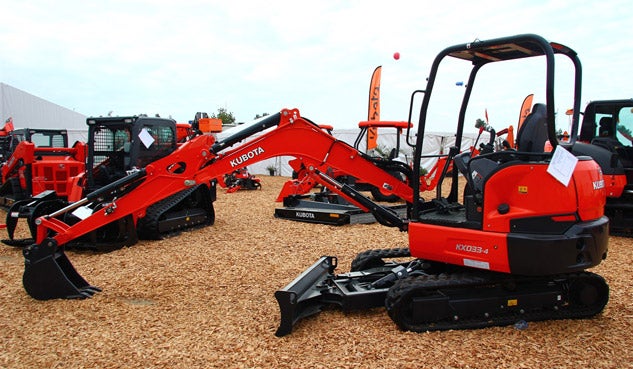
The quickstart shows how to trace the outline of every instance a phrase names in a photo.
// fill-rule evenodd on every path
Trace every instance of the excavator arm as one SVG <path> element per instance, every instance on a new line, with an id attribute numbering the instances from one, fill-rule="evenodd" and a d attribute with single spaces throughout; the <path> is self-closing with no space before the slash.
<path id="1" fill-rule="evenodd" d="M 200 135 L 185 143 L 171 154 L 148 165 L 111 184 L 89 194 L 84 198 L 50 214 L 39 218 L 35 244 L 24 248 L 25 264 L 24 287 L 31 296 L 38 299 L 86 297 L 97 291 L 80 277 L 64 253 L 64 245 L 103 226 L 123 219 L 133 227 L 139 219 L 144 217 L 150 206 L 185 189 L 203 185 L 211 185 L 225 174 L 265 159 L 285 155 L 301 158 L 311 166 L 320 182 L 352 203 L 367 211 L 380 212 L 384 210 L 376 208 L 360 194 L 341 185 L 319 172 L 319 168 L 325 164 L 354 174 L 357 178 L 400 194 L 410 201 L 413 197 L 410 188 L 403 182 L 379 168 L 350 145 L 338 140 L 315 124 L 301 117 L 298 110 L 285 109 L 260 121 L 218 142 L 211 135 Z M 385 213 L 380 216 L 387 223 L 396 227 L 402 226 L 392 214 Z M 72 224 L 64 222 L 68 213 L 80 219 Z M 248 139 L 248 141 L 233 148 L 237 144 Z"/>

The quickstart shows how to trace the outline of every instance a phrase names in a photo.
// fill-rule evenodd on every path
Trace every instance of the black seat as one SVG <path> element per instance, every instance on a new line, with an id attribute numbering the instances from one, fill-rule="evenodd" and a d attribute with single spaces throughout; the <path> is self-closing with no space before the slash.
<path id="1" fill-rule="evenodd" d="M 483 192 L 483 185 L 489 174 L 493 172 L 499 165 L 497 162 L 487 158 L 479 156 L 472 158 L 470 152 L 466 151 L 457 155 L 454 160 L 454 164 L 462 175 L 466 178 L 468 184 L 474 192 L 479 193 Z"/>
<path id="2" fill-rule="evenodd" d="M 610 117 L 605 117 L 607 116 L 600 118 L 599 125 L 599 136 L 602 137 L 612 137 L 614 132 L 615 127 L 613 123 L 613 119 Z"/>
<path id="3" fill-rule="evenodd" d="M 595 145 L 600 146 L 612 152 L 616 153 L 623 145 L 615 136 L 615 126 L 612 117 L 602 117 L 599 122 L 598 132 L 598 136 L 592 139 L 591 144 Z"/>
<path id="4" fill-rule="evenodd" d="M 547 116 L 546 105 L 539 103 L 533 105 L 531 113 L 526 117 L 517 134 L 517 147 L 518 151 L 540 153 L 544 152 L 545 143 L 548 139 L 547 120 Z"/>

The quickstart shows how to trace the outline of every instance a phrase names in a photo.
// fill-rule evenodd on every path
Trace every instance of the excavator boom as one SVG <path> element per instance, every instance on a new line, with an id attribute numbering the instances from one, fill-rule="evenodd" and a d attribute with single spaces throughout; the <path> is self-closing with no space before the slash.
<path id="1" fill-rule="evenodd" d="M 198 186 L 212 186 L 226 174 L 256 162 L 277 156 L 287 155 L 304 158 L 308 163 L 318 163 L 313 170 L 321 182 L 350 202 L 369 211 L 374 205 L 361 194 L 348 188 L 319 172 L 317 167 L 325 163 L 332 167 L 358 172 L 357 176 L 366 182 L 407 194 L 408 199 L 412 199 L 411 189 L 398 179 L 377 167 L 347 143 L 338 140 L 315 124 L 301 117 L 298 110 L 285 110 L 269 116 L 217 142 L 211 134 L 197 136 L 184 143 L 172 153 L 90 194 L 78 201 L 37 219 L 36 242 L 24 249 L 26 264 L 24 278 L 25 289 L 34 297 L 40 299 L 86 297 L 83 292 L 86 288 L 93 291 L 74 269 L 64 253 L 65 245 L 105 225 L 118 223 L 129 233 L 128 244 L 136 242 L 135 226 L 140 219 L 145 217 L 153 205 L 189 189 L 194 189 Z M 382 209 L 380 217 L 385 224 L 402 228 L 399 218 L 387 210 Z M 71 216 L 80 220 L 70 223 L 64 221 Z M 243 141 L 247 141 L 239 146 L 231 147 Z"/>

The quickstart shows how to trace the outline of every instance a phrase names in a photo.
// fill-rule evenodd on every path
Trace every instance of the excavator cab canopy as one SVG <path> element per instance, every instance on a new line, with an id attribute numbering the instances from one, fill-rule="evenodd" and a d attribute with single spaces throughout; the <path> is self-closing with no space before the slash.
<path id="1" fill-rule="evenodd" d="M 429 107 L 440 65 L 444 60 L 462 60 L 470 63 L 470 73 L 464 90 L 455 133 L 456 139 L 454 156 L 462 144 L 462 139 L 464 132 L 466 112 L 469 104 L 476 78 L 481 69 L 488 64 L 536 57 L 541 57 L 545 59 L 545 101 L 538 110 L 541 122 L 541 130 L 536 137 L 546 139 L 553 149 L 562 142 L 558 141 L 555 121 L 554 85 L 555 54 L 562 54 L 569 58 L 574 66 L 574 105 L 572 121 L 574 127 L 578 127 L 579 106 L 581 87 L 581 64 L 575 51 L 568 47 L 557 43 L 547 41 L 540 36 L 533 34 L 522 34 L 513 36 L 482 41 L 478 40 L 468 43 L 448 47 L 438 54 L 433 62 L 421 105 L 418 126 L 416 147 L 414 154 L 414 165 L 413 172 L 414 176 L 420 176 L 420 162 L 427 123 Z M 414 178 L 412 182 L 415 198 L 413 202 L 413 214 L 417 214 L 419 201 L 419 178 Z M 577 139 L 574 133 L 569 143 L 565 143 L 565 147 L 570 146 Z M 520 129 L 516 141 L 520 142 L 522 133 Z M 454 188 L 451 192 L 456 194 L 456 180 L 453 180 Z M 540 152 L 544 150 L 533 150 Z M 410 112 L 413 108 L 413 101 Z"/>

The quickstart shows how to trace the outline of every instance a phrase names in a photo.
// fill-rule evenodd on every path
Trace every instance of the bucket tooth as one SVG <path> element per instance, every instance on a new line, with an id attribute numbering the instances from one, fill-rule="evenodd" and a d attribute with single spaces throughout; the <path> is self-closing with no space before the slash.
<path id="1" fill-rule="evenodd" d="M 98 287 L 92 286 L 79 275 L 65 254 L 63 247 L 58 247 L 57 242 L 53 239 L 46 239 L 40 244 L 33 244 L 23 249 L 23 254 L 25 258 L 25 268 L 23 276 L 23 285 L 28 294 L 32 297 L 38 300 L 45 300 L 61 298 L 68 299 L 81 299 L 90 297 L 96 293 L 101 291 Z"/>

